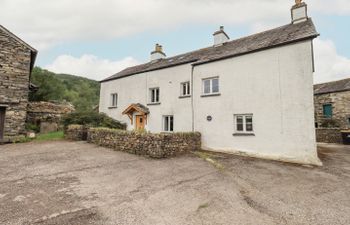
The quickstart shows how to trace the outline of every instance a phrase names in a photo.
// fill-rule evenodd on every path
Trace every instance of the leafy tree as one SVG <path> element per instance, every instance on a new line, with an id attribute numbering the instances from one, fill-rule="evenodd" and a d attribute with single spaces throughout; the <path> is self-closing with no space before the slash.
<path id="1" fill-rule="evenodd" d="M 42 69 L 39 67 L 34 67 L 31 77 L 31 82 L 38 86 L 39 86 L 39 90 L 35 92 L 30 93 L 29 98 L 30 101 L 67 101 L 73 104 L 77 111 L 90 111 L 98 104 L 100 87 L 99 82 L 85 78 L 72 75 L 64 74 L 56 74 L 47 70 Z"/>

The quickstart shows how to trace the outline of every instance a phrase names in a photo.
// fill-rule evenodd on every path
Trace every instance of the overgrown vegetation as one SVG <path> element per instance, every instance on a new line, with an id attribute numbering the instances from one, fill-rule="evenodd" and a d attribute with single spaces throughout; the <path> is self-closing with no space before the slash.
<path id="1" fill-rule="evenodd" d="M 34 67 L 31 77 L 31 82 L 39 87 L 38 92 L 30 93 L 29 100 L 32 101 L 67 101 L 73 104 L 77 111 L 90 111 L 98 104 L 100 87 L 99 82 L 82 77 L 65 74 L 58 74 L 42 69 L 39 67 Z"/>
<path id="2" fill-rule="evenodd" d="M 56 132 L 52 132 L 44 134 L 40 134 L 33 140 L 36 141 L 47 141 L 60 140 L 64 139 L 64 135 L 63 131 L 58 131 Z"/>
<path id="3" fill-rule="evenodd" d="M 65 129 L 70 125 L 75 124 L 79 125 L 83 125 L 93 127 L 103 127 L 115 129 L 126 129 L 126 125 L 110 117 L 109 118 L 106 114 L 90 111 L 91 112 L 84 111 L 86 112 L 75 112 L 68 114 L 62 118 L 62 123 Z"/>

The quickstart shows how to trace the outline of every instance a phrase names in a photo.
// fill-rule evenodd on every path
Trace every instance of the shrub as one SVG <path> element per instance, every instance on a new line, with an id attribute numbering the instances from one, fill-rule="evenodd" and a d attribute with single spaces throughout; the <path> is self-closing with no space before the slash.
<path id="1" fill-rule="evenodd" d="M 68 114 L 62 118 L 62 123 L 64 127 L 65 130 L 70 125 L 74 124 L 87 126 L 92 127 L 105 127 L 115 129 L 121 129 L 125 130 L 126 129 L 126 125 L 110 117 L 109 118 L 106 114 L 90 111 L 92 112 L 73 112 L 69 114 Z"/>
<path id="2" fill-rule="evenodd" d="M 25 126 L 26 130 L 29 131 L 34 131 L 35 133 L 39 133 L 40 131 L 40 127 L 38 125 L 30 123 L 26 123 Z"/>

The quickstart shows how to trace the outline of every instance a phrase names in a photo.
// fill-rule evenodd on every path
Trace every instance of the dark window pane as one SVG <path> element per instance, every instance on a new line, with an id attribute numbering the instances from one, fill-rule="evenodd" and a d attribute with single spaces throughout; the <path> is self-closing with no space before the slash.
<path id="1" fill-rule="evenodd" d="M 253 125 L 251 124 L 246 124 L 246 131 L 253 131 Z"/>
<path id="2" fill-rule="evenodd" d="M 217 79 L 213 79 L 212 82 L 212 92 L 215 93 L 219 92 L 219 79 L 215 78 Z"/>
<path id="3" fill-rule="evenodd" d="M 243 131 L 243 124 L 237 124 L 237 131 Z"/>
<path id="4" fill-rule="evenodd" d="M 168 131 L 169 119 L 170 118 L 166 116 L 165 118 L 164 116 L 164 131 Z"/>
<path id="5" fill-rule="evenodd" d="M 168 119 L 170 119 L 170 130 L 168 131 L 173 131 L 173 125 L 174 119 L 173 121 L 173 116 L 172 116 Z"/>
<path id="6" fill-rule="evenodd" d="M 204 80 L 204 89 L 203 90 L 205 94 L 211 93 L 210 92 L 210 80 Z"/>
<path id="7" fill-rule="evenodd" d="M 154 91 L 156 90 L 152 89 L 151 90 L 151 102 L 155 102 L 155 95 Z"/>
<path id="8" fill-rule="evenodd" d="M 243 117 L 241 116 L 237 116 L 236 121 L 237 121 L 237 125 L 238 123 L 243 124 Z"/>
<path id="9" fill-rule="evenodd" d="M 246 119 L 246 123 L 252 123 L 252 117 L 251 116 L 247 116 Z"/>

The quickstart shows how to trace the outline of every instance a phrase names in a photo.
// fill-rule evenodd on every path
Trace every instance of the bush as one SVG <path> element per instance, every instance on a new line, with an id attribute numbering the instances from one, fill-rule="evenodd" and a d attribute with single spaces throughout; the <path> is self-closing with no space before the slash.
<path id="1" fill-rule="evenodd" d="M 87 126 L 92 127 L 105 127 L 115 129 L 121 129 L 125 130 L 126 129 L 126 125 L 110 117 L 109 118 L 106 114 L 90 111 L 92 112 L 75 112 L 68 114 L 62 118 L 62 123 L 64 127 L 65 131 L 66 130 L 68 126 L 74 124 Z"/>
<path id="2" fill-rule="evenodd" d="M 40 131 L 40 127 L 38 125 L 30 123 L 26 123 L 25 126 L 26 130 L 29 131 L 34 131 L 35 133 L 39 133 Z"/>

